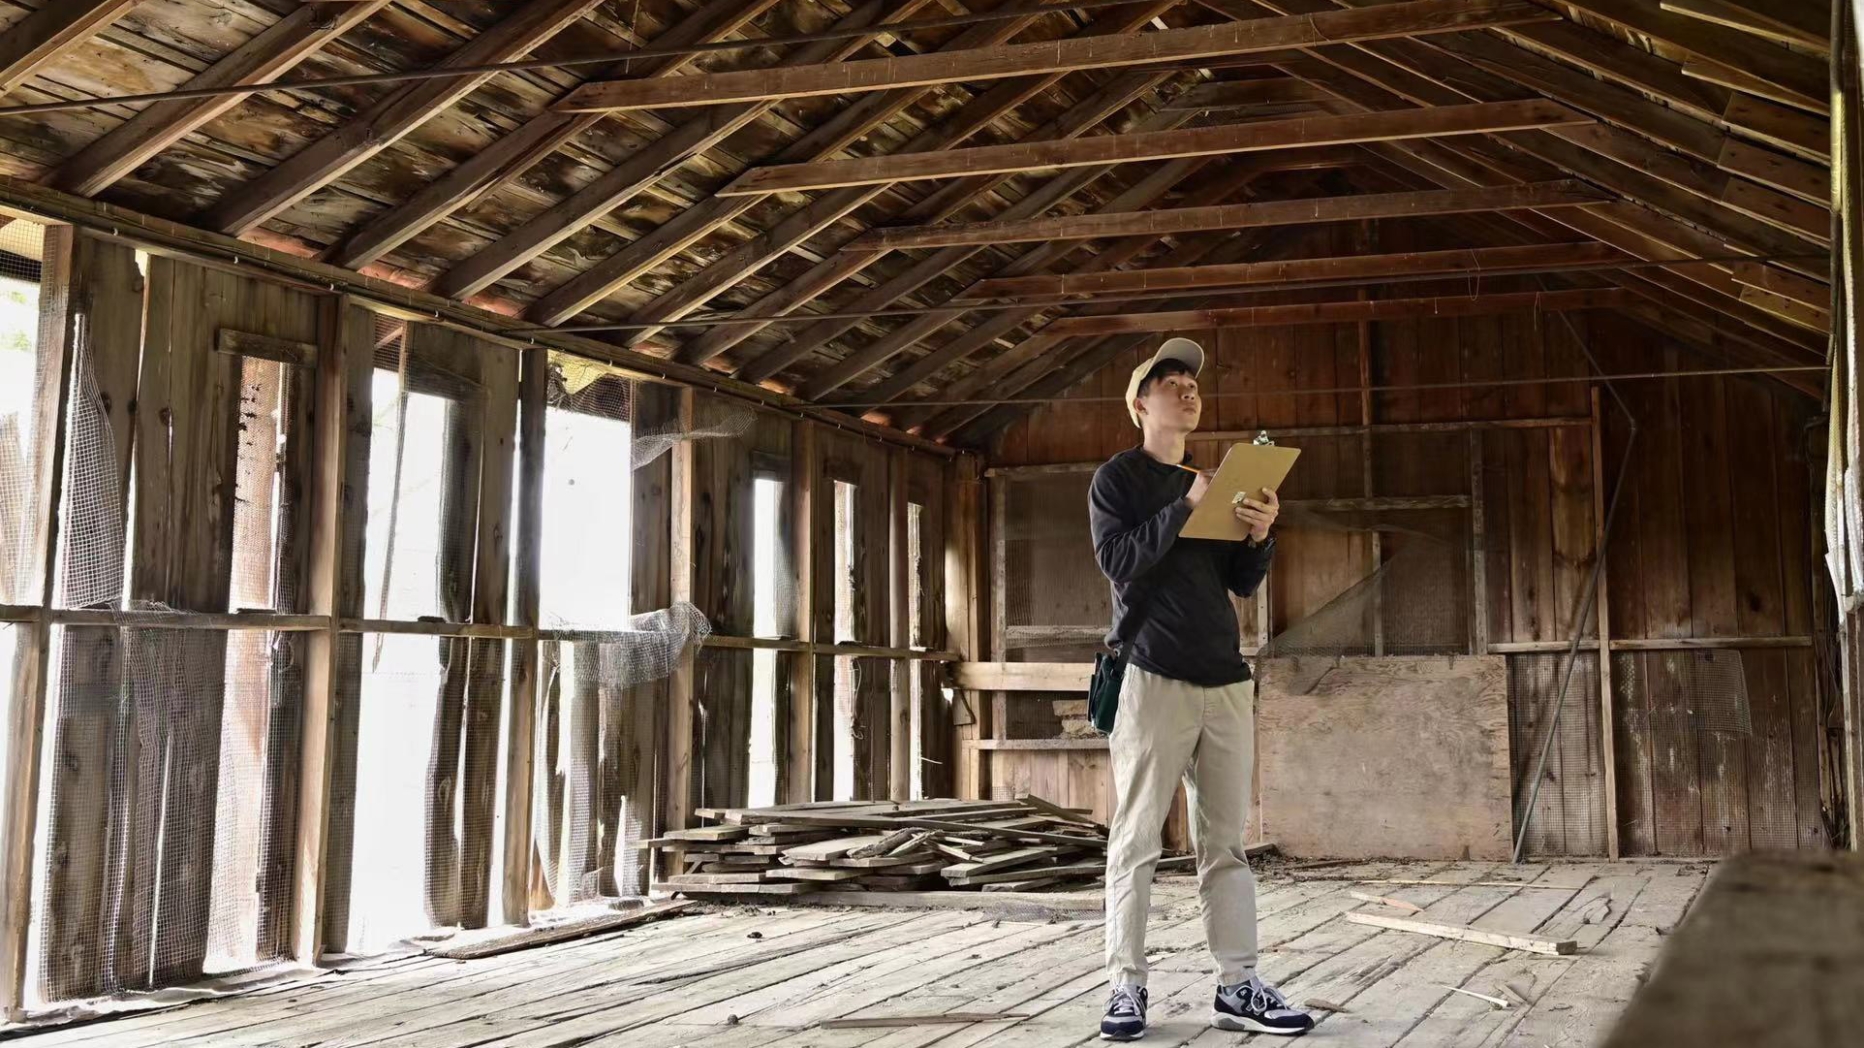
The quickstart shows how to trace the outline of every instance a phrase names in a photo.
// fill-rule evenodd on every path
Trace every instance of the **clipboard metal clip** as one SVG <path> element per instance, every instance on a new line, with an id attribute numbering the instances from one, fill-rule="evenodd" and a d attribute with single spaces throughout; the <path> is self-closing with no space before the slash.
<path id="1" fill-rule="evenodd" d="M 1271 438 L 1266 430 L 1260 430 L 1251 443 L 1256 446 L 1274 446 L 1275 442 Z"/>

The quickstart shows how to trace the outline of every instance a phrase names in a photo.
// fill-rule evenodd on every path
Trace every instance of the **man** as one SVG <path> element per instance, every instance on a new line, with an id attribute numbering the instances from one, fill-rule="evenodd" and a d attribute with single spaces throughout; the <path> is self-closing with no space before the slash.
<path id="1" fill-rule="evenodd" d="M 1116 806 L 1111 828 L 1106 879 L 1106 964 L 1112 991 L 1100 1032 L 1105 1040 L 1132 1040 L 1144 1035 L 1147 1003 L 1145 941 L 1151 882 L 1161 851 L 1161 831 L 1181 775 L 1188 789 L 1204 931 L 1219 976 L 1211 1024 L 1225 1030 L 1296 1035 L 1313 1028 L 1312 1018 L 1290 1006 L 1257 976 L 1255 882 L 1245 854 L 1244 827 L 1252 775 L 1254 685 L 1239 650 L 1239 630 L 1230 594 L 1248 598 L 1263 580 L 1271 560 L 1278 499 L 1267 490 L 1238 504 L 1233 512 L 1251 529 L 1248 541 L 1228 542 L 1179 538 L 1179 531 L 1210 488 L 1210 475 L 1187 468 L 1186 441 L 1202 414 L 1197 384 L 1205 352 L 1190 339 L 1173 338 L 1133 370 L 1126 395 L 1130 415 L 1143 434 L 1143 444 L 1113 457 L 1096 471 L 1090 491 L 1090 517 L 1097 562 L 1112 585 L 1114 620 L 1107 644 L 1123 653 L 1127 663 L 1110 744 Z"/>

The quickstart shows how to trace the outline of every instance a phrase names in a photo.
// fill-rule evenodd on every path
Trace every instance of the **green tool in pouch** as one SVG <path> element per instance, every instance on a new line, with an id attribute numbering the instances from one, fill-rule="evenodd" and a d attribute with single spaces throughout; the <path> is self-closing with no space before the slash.
<path id="1" fill-rule="evenodd" d="M 1095 654 L 1095 664 L 1090 683 L 1088 705 L 1090 720 L 1094 728 L 1101 733 L 1110 735 L 1113 728 L 1127 663 L 1123 654 L 1111 652 L 1100 652 Z"/>

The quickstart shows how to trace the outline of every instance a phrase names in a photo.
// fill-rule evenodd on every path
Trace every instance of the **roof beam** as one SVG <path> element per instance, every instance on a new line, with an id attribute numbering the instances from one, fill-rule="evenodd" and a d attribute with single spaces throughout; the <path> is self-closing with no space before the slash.
<path id="1" fill-rule="evenodd" d="M 533 303 L 525 316 L 538 324 L 559 325 L 617 291 L 756 205 L 760 198 L 723 199 L 713 196 L 584 270 Z M 786 147 L 774 158 L 780 163 L 831 156 L 924 97 L 930 89 L 914 88 L 867 96 L 840 110 L 833 118 Z M 915 136 L 905 148 L 935 148 L 979 130 L 1021 101 L 1052 84 L 1050 77 L 1035 81 L 1001 85 L 978 97 L 949 123 Z M 950 40 L 943 50 L 952 51 L 1010 39 L 1037 19 L 1033 16 L 1000 24 L 973 27 Z M 1153 0 L 1124 18 L 1118 9 L 1093 21 L 1087 32 L 1113 34 L 1129 30 L 1170 6 L 1168 0 Z M 829 212 L 841 204 L 818 201 L 816 205 Z M 847 205 L 848 210 L 876 197 L 877 193 Z"/>
<path id="2" fill-rule="evenodd" d="M 717 192 L 722 196 L 819 189 L 998 173 L 1008 173 L 1214 155 L 1549 127 L 1590 122 L 1590 118 L 1556 102 L 1535 99 L 1488 104 L 1458 105 L 1385 113 L 1312 116 L 1188 129 L 1090 137 L 1063 142 L 1032 142 L 753 168 Z"/>
<path id="3" fill-rule="evenodd" d="M 418 190 L 408 199 L 369 220 L 325 255 L 327 262 L 355 269 L 377 259 L 462 207 L 530 169 L 539 161 L 606 118 L 603 114 L 564 114 L 547 111 L 537 115 Z M 654 48 L 675 48 L 727 38 L 774 5 L 778 0 L 715 0 L 700 11 L 683 19 L 654 40 Z M 614 200 L 605 207 L 593 206 L 579 216 L 585 220 L 616 204 L 649 183 L 620 170 L 640 164 L 645 156 L 679 158 L 677 138 L 683 128 L 669 133 L 602 175 L 570 198 L 596 205 Z M 700 55 L 693 53 L 643 60 L 635 71 L 640 76 L 669 76 L 690 65 Z M 814 62 L 858 49 L 868 37 L 847 42 L 850 46 L 816 44 L 799 51 Z M 837 29 L 878 20 L 884 5 L 873 0 L 835 24 Z M 557 212 L 561 204 L 520 227 L 469 261 L 474 263 Z M 631 192 L 606 194 L 594 186 L 618 184 Z M 600 75 L 619 75 L 628 62 L 604 68 Z M 562 237 L 575 232 L 581 225 L 564 221 Z M 741 127 L 741 122 L 722 121 L 727 128 Z M 512 269 L 533 255 L 527 255 L 510 265 Z M 551 239 L 536 251 L 540 252 L 557 241 Z"/>
<path id="4" fill-rule="evenodd" d="M 1363 282 L 1395 277 L 1484 275 L 1541 272 L 1580 267 L 1589 268 L 1632 260 L 1619 249 L 1595 241 L 1327 257 L 1159 269 L 1147 268 L 1109 272 L 988 278 L 961 292 L 958 300 L 1132 293 L 1152 291 L 1225 288 L 1258 290 L 1280 285 L 1322 282 Z"/>
<path id="5" fill-rule="evenodd" d="M 1751 0 L 1662 0 L 1661 7 L 1666 12 L 1695 18 L 1760 37 L 1779 44 L 1793 44 L 1830 54 L 1830 4 L 1824 0 L 1768 0 L 1764 5 Z"/>
<path id="6" fill-rule="evenodd" d="M 1715 62 L 1741 71 L 1779 90 L 1783 100 L 1817 113 L 1828 112 L 1829 75 L 1824 64 L 1780 46 L 1754 40 L 1750 35 L 1663 10 L 1656 0 L 1562 0 L 1569 6 L 1635 33 L 1646 35 Z"/>
<path id="7" fill-rule="evenodd" d="M 857 208 L 880 198 L 892 187 L 880 185 L 841 190 L 822 195 L 757 236 L 712 261 L 699 272 L 647 303 L 630 318 L 637 323 L 676 319 L 701 306 L 713 296 L 749 276 Z M 1034 96 L 1055 86 L 1066 74 L 1004 80 L 955 111 L 946 122 L 921 131 L 900 148 L 899 152 L 935 151 L 962 141 Z M 1132 32 L 1173 5 L 1173 0 L 1152 0 L 1133 7 L 1120 7 L 1089 24 L 1069 39 L 1115 37 Z M 653 336 L 660 329 L 649 327 L 627 336 L 626 345 L 636 345 Z M 554 293 L 536 306 L 538 313 L 558 316 Z M 761 197 L 719 201 L 728 206 L 741 202 L 747 208 Z M 566 290 L 597 282 L 577 279 L 565 285 Z M 899 95 L 915 97 L 926 89 L 913 88 Z M 1009 23 L 1011 33 L 1021 30 L 1022 22 Z M 890 92 L 873 98 L 892 98 L 897 94 Z M 954 47 L 964 46 L 959 39 L 952 42 Z"/>
<path id="8" fill-rule="evenodd" d="M 1180 330 L 1305 325 L 1483 315 L 1522 311 L 1554 312 L 1580 309 L 1611 308 L 1625 304 L 1627 293 L 1619 289 L 1581 289 L 1545 292 L 1539 291 L 1277 305 L 1118 313 L 1100 316 L 1062 318 L 1048 325 L 1045 332 L 1064 337 L 1134 333 L 1158 333 Z"/>
<path id="9" fill-rule="evenodd" d="M 83 196 L 93 196 L 129 174 L 191 132 L 238 105 L 246 96 L 229 95 L 153 102 L 70 157 L 45 180 L 48 185 Z M 182 85 L 185 90 L 264 84 L 273 81 L 386 6 L 391 0 L 360 0 L 354 3 L 301 5 Z"/>
<path id="10" fill-rule="evenodd" d="M 1608 200 L 1609 196 L 1575 179 L 1488 188 L 1432 190 L 1269 201 L 1134 212 L 1058 216 L 1016 221 L 990 221 L 909 228 L 881 227 L 861 236 L 854 246 L 878 250 L 1145 235 L 1153 237 L 1199 231 L 1519 209 L 1536 209 L 1594 204 Z"/>
<path id="11" fill-rule="evenodd" d="M 907 269 L 860 295 L 840 311 L 855 312 L 878 310 L 974 255 L 983 248 L 953 248 L 933 253 L 913 263 Z M 859 320 L 824 320 L 814 323 L 742 365 L 736 375 L 747 381 L 761 381 L 854 327 Z M 1110 171 L 1111 167 L 1076 169 L 1053 179 L 1010 205 L 1001 215 L 1012 217 L 1035 215 L 1067 199 Z M 679 358 L 691 363 L 707 360 L 757 329 L 749 325 L 738 327 L 733 336 L 701 338 L 683 349 Z M 1120 91 L 1084 112 L 1079 133 L 1087 129 L 1085 118 L 1093 118 L 1095 123 L 1121 109 L 1133 99 L 1130 92 Z M 851 272 L 878 259 L 877 253 L 840 251 L 822 264 Z M 1143 122 L 1141 126 L 1162 127 L 1186 122 L 1190 114 L 1154 114 Z M 959 209 L 971 199 L 971 193 L 956 199 L 933 221 Z M 1162 76 L 1139 75 L 1137 84 L 1149 90 Z M 809 299 L 785 295 L 796 306 Z M 1133 73 L 1120 79 L 1134 80 Z"/>
<path id="12" fill-rule="evenodd" d="M 1546 10 L 1514 0 L 1413 0 L 1364 11 L 1343 11 L 1316 18 L 1260 19 L 1243 26 L 1232 23 L 1134 34 L 1090 42 L 1080 38 L 983 47 L 964 51 L 794 68 L 734 71 L 663 80 L 623 80 L 586 84 L 557 105 L 564 111 L 617 110 L 724 104 L 884 90 L 1233 56 L 1297 46 L 1549 20 L 1557 16 Z"/>
<path id="13" fill-rule="evenodd" d="M 999 340 L 1026 322 L 1054 310 L 1053 306 L 1035 306 L 997 312 L 862 391 L 862 395 L 871 402 L 891 401 L 948 366 Z M 949 314 L 911 322 L 814 377 L 803 391 L 812 399 L 822 397 L 909 347 L 921 343 L 954 318 Z M 1161 242 L 1155 237 L 1136 236 L 1101 245 L 1075 272 L 1107 272 L 1138 258 Z M 1220 177 L 1195 190 L 1187 199 L 1193 205 L 1220 201 L 1244 190 L 1260 171 L 1260 161 L 1253 157 L 1249 162 L 1231 165 Z M 1049 242 L 1026 252 L 997 272 L 1007 277 L 1030 273 L 1062 263 L 1080 244 L 1072 241 Z M 1207 256 L 1219 246 L 1219 236 L 1205 234 L 1187 240 L 1161 260 L 1172 265 L 1189 264 Z"/>
<path id="14" fill-rule="evenodd" d="M 138 0 L 55 0 L 32 12 L 0 34 L 0 96 L 11 92 L 60 55 L 64 50 L 102 30 L 135 6 Z"/>
<path id="15" fill-rule="evenodd" d="M 1236 81 L 1208 82 L 1195 86 L 1165 104 L 1162 108 L 1167 111 L 1185 110 L 1198 111 L 1245 108 L 1275 104 L 1329 101 L 1332 96 L 1295 77 L 1279 77 Z"/>
<path id="16" fill-rule="evenodd" d="M 199 224 L 218 232 L 242 236 L 286 208 L 338 178 L 472 92 L 495 74 L 479 73 L 453 78 L 417 81 L 382 98 L 339 127 L 215 203 L 203 215 Z M 443 66 L 469 66 L 505 61 L 528 52 L 581 18 L 601 0 L 535 0 L 515 7 L 505 19 L 468 41 L 444 59 Z"/>
<path id="17" fill-rule="evenodd" d="M 1454 170 L 1458 180 L 1486 184 L 1543 179 L 1553 171 L 1578 171 L 1644 205 L 1608 204 L 1547 215 L 1590 238 L 1616 244 L 1649 260 L 1666 258 L 1664 251 L 1650 252 L 1650 241 L 1699 257 L 1730 254 L 1729 242 L 1743 251 L 1771 254 L 1816 250 L 1816 246 L 1733 212 L 1717 201 L 1698 201 L 1636 168 L 1602 161 L 1547 134 L 1504 136 L 1506 143 L 1525 156 L 1500 155 L 1473 139 L 1451 140 L 1425 150 L 1410 150 L 1437 170 Z M 1518 90 L 1518 86 L 1464 63 L 1451 65 L 1441 50 L 1417 43 L 1399 41 L 1312 52 L 1321 63 L 1339 69 L 1315 81 L 1349 101 L 1372 110 L 1482 98 Z M 1692 266 L 1680 271 L 1685 278 L 1718 289 L 1730 281 L 1725 272 L 1706 266 Z M 1328 0 L 1265 0 L 1267 8 L 1311 10 Z M 1466 170 L 1443 167 L 1442 152 L 1473 161 L 1474 167 Z M 1700 223 L 1714 235 L 1658 214 L 1665 209 Z M 1804 272 L 1822 273 L 1816 260 L 1789 263 Z M 1313 79 L 1314 73 L 1297 67 L 1296 74 Z M 1259 9 L 1255 4 L 1225 4 L 1232 7 Z"/>

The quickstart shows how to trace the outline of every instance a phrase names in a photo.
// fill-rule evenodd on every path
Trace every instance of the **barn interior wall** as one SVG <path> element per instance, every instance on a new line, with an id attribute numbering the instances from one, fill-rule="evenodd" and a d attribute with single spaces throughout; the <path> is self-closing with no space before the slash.
<path id="1" fill-rule="evenodd" d="M 1592 618 L 1528 833 L 1531 854 L 1605 855 L 1612 808 L 1621 852 L 1628 855 L 1719 855 L 1755 848 L 1824 847 L 1831 838 L 1832 740 L 1837 736 L 1827 614 L 1819 609 L 1815 489 L 1823 467 L 1816 404 L 1758 376 L 1711 376 L 1617 383 L 1638 428 L 1601 585 L 1612 644 L 1611 779 L 1605 773 L 1596 618 Z M 1714 366 L 1664 333 L 1612 314 L 1484 317 L 1346 325 L 1183 331 L 1214 350 L 1201 381 L 1208 398 L 1192 455 L 1213 465 L 1229 442 L 1264 430 L 1359 425 L 1363 400 L 1374 424 L 1566 419 L 1566 425 L 1374 433 L 1368 452 L 1363 435 L 1283 437 L 1305 451 L 1283 494 L 1290 499 L 1468 495 L 1480 481 L 1483 632 L 1444 651 L 1482 642 L 1508 657 L 1517 821 L 1556 695 L 1564 653 L 1597 551 L 1597 533 L 1632 431 L 1610 392 L 1599 398 L 1600 440 L 1592 440 L 1593 398 L 1587 382 L 1498 383 L 1586 375 L 1585 343 L 1605 374 Z M 1014 468 L 1100 461 L 1137 442 L 1120 400 L 1130 370 L 1155 342 L 1126 354 L 1070 394 L 1097 401 L 1040 405 L 1000 433 L 988 456 L 997 481 L 1030 488 L 1068 478 Z M 1015 624 L 1086 627 L 1104 624 L 1106 595 L 1051 580 L 1094 577 L 1080 480 L 1045 519 L 1068 531 L 1065 548 L 1047 551 L 1044 571 L 1006 582 Z M 1374 547 L 1366 534 L 1308 534 L 1283 542 L 1267 588 L 1274 633 L 1301 622 L 1370 571 Z M 1468 622 L 1473 561 L 1450 563 L 1450 584 L 1413 593 L 1387 590 L 1381 623 L 1388 640 L 1418 616 Z M 1467 509 L 1416 509 L 1403 523 L 1443 517 L 1451 535 L 1468 536 Z M 1751 721 L 1737 725 L 1715 715 L 1742 691 L 1726 686 L 1732 657 Z M 1023 705 L 1032 736 L 1053 731 L 1033 703 Z M 1081 653 L 1052 647 L 1028 660 L 1074 661 Z M 1245 606 L 1243 645 L 1253 644 Z"/>
<path id="2" fill-rule="evenodd" d="M 24 448 L 9 416 L 5 445 L 44 462 L 0 471 L 26 498 L 4 518 L 8 661 L 5 848 L 8 999 L 44 1003 L 179 983 L 272 960 L 376 949 L 412 934 L 526 922 L 532 913 L 645 892 L 653 876 L 638 843 L 709 808 L 840 796 L 876 800 L 951 792 L 951 717 L 940 669 L 953 627 L 969 615 L 963 497 L 976 466 L 715 394 L 626 376 L 591 363 L 373 309 L 350 298 L 54 226 L 46 235 L 35 387 L 23 395 L 38 419 Z M 836 754 L 847 754 L 853 775 L 837 783 Z M 835 482 L 855 495 L 838 516 Z"/>

